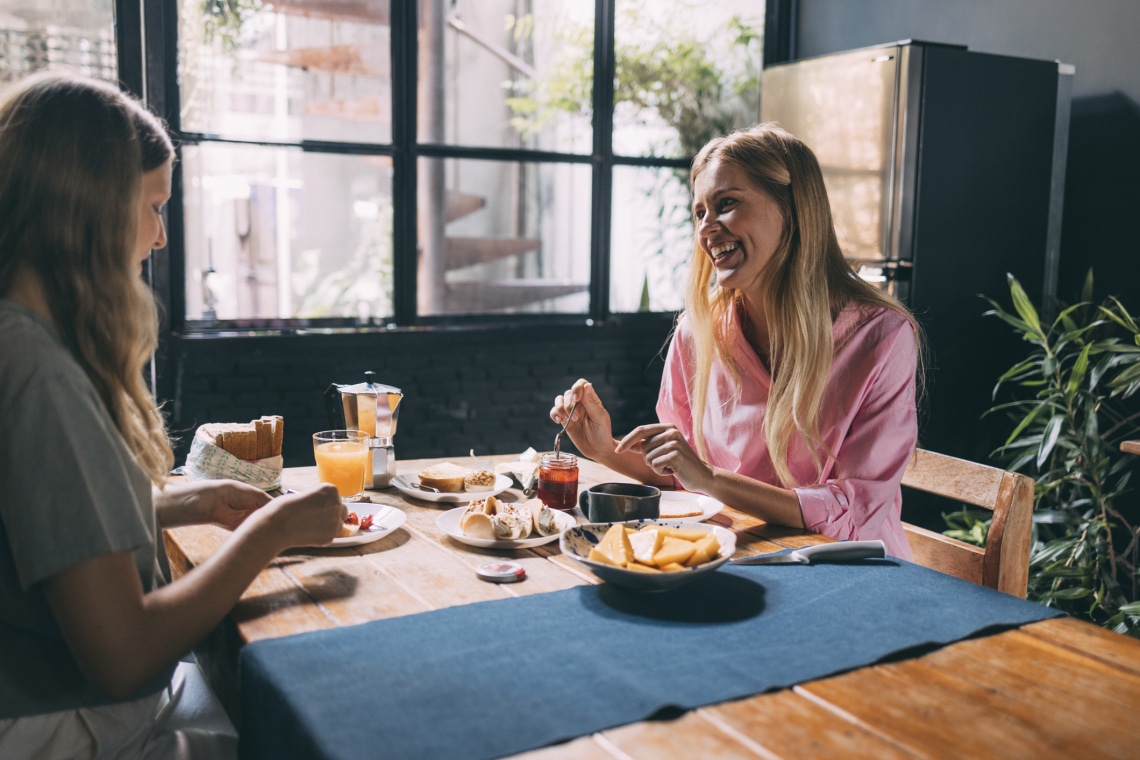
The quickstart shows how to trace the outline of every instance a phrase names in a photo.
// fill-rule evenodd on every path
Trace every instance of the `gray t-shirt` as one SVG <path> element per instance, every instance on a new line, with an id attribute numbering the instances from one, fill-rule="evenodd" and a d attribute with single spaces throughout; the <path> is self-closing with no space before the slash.
<path id="1" fill-rule="evenodd" d="M 145 592 L 164 582 L 165 556 L 158 535 L 149 479 L 130 453 L 90 380 L 53 327 L 23 307 L 0 298 L 0 719 L 104 704 L 108 702 L 82 674 L 59 629 L 43 591 L 42 581 L 98 555 L 131 550 Z M 135 697 L 155 692 L 170 680 L 167 672 L 139 691 Z"/>

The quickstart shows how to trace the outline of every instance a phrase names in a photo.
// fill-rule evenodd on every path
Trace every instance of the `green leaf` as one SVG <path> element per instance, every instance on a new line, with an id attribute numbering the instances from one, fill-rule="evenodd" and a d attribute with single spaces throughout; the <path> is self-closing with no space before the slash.
<path id="1" fill-rule="evenodd" d="M 1071 397 L 1078 389 L 1083 381 L 1088 368 L 1089 358 L 1089 354 L 1092 348 L 1091 344 L 1085 346 L 1078 356 L 1069 375 L 1069 379 L 1067 385 L 1067 396 Z"/>
<path id="2" fill-rule="evenodd" d="M 1081 293 L 1081 300 L 1087 302 L 1091 302 L 1093 298 L 1094 287 L 1093 284 L 1093 270 L 1091 267 L 1087 272 Z"/>
<path id="3" fill-rule="evenodd" d="M 1074 600 L 1086 598 L 1092 595 L 1092 590 L 1082 587 L 1069 588 L 1060 589 L 1048 595 L 1050 598 L 1058 600 Z"/>
<path id="4" fill-rule="evenodd" d="M 1028 326 L 1036 338 L 1044 340 L 1044 335 L 1037 312 L 1017 279 L 1011 274 L 1007 274 L 1008 281 L 1015 310 Z"/>
<path id="5" fill-rule="evenodd" d="M 1055 415 L 1050 419 L 1046 425 L 1041 444 L 1038 450 L 1036 462 L 1037 466 L 1041 467 L 1052 452 L 1059 436 L 1061 433 L 1064 422 L 1064 417 L 1060 415 Z"/>

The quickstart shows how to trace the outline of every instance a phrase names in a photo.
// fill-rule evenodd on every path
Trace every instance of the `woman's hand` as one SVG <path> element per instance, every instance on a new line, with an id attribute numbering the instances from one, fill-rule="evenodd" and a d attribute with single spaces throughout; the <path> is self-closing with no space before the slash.
<path id="1" fill-rule="evenodd" d="M 321 546 L 329 543 L 335 538 L 349 511 L 340 500 L 336 487 L 330 484 L 321 484 L 304 492 L 290 493 L 274 499 L 254 516 L 258 524 L 250 528 L 270 531 L 278 541 L 281 549 L 305 546 Z"/>
<path id="2" fill-rule="evenodd" d="M 183 525 L 211 523 L 232 531 L 252 513 L 269 502 L 271 498 L 262 490 L 249 484 L 233 480 L 206 480 L 169 484 L 162 490 L 154 489 L 154 504 L 162 527 L 167 528 Z"/>
<path id="3" fill-rule="evenodd" d="M 44 581 L 44 590 L 62 632 L 86 677 L 113 699 L 124 699 L 190 649 L 221 620 L 270 560 L 287 547 L 328 544 L 335 536 L 347 512 L 334 486 L 325 484 L 305 492 L 285 495 L 247 513 L 244 519 L 233 517 L 249 505 L 263 502 L 244 487 L 199 481 L 192 484 L 175 484 L 176 490 L 191 492 L 190 505 L 212 504 L 215 512 L 240 522 L 231 539 L 197 567 L 170 583 L 145 593 L 130 551 L 102 554 L 70 567 Z"/>
<path id="4" fill-rule="evenodd" d="M 656 474 L 673 476 L 685 489 L 708 493 L 713 476 L 713 468 L 699 457 L 676 427 L 671 424 L 658 423 L 639 426 L 630 432 L 617 443 L 616 452 L 639 451 L 648 467 Z"/>
<path id="5" fill-rule="evenodd" d="M 572 408 L 577 404 L 566 430 L 571 439 L 583 456 L 596 461 L 603 462 L 614 453 L 614 441 L 610 416 L 593 387 L 586 379 L 579 379 L 573 386 L 555 399 L 554 405 L 550 411 L 550 418 L 559 425 L 565 424 Z"/>

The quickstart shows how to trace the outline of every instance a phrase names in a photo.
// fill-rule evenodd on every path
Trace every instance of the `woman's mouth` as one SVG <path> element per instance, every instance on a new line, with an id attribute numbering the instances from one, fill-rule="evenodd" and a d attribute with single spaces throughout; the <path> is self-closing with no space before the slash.
<path id="1" fill-rule="evenodd" d="M 732 253 L 739 249 L 739 244 L 735 241 L 716 245 L 709 248 L 709 253 L 715 263 L 720 261 Z"/>

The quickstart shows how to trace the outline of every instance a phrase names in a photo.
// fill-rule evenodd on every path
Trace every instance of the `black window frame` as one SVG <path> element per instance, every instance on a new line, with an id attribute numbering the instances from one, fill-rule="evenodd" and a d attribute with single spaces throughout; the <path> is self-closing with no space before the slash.
<path id="1" fill-rule="evenodd" d="M 354 318 L 228 320 L 209 327 L 185 319 L 186 262 L 181 167 L 176 165 L 172 200 L 168 207 L 168 249 L 163 256 L 153 257 L 147 273 L 164 315 L 163 339 L 186 336 L 291 334 L 327 331 L 352 331 L 482 325 L 517 324 L 521 316 L 508 314 L 421 315 L 416 313 L 416 210 L 417 162 L 419 158 L 447 158 L 590 165 L 592 180 L 589 307 L 587 313 L 545 313 L 524 315 L 527 321 L 599 324 L 629 316 L 609 309 L 612 178 L 616 166 L 688 169 L 692 158 L 615 156 L 612 145 L 615 0 L 595 0 L 595 31 L 592 150 L 588 155 L 505 148 L 486 148 L 417 142 L 418 0 L 390 0 L 393 111 L 392 142 L 375 144 L 316 141 L 281 142 L 224 138 L 216 135 L 182 131 L 179 119 L 179 88 L 177 68 L 178 0 L 148 3 L 116 0 L 116 18 L 121 82 L 124 88 L 144 98 L 168 123 L 179 146 L 219 143 L 298 148 L 318 153 L 387 155 L 393 158 L 393 316 L 363 324 Z M 795 13 L 795 0 L 765 0 L 765 64 L 788 57 Z"/>

